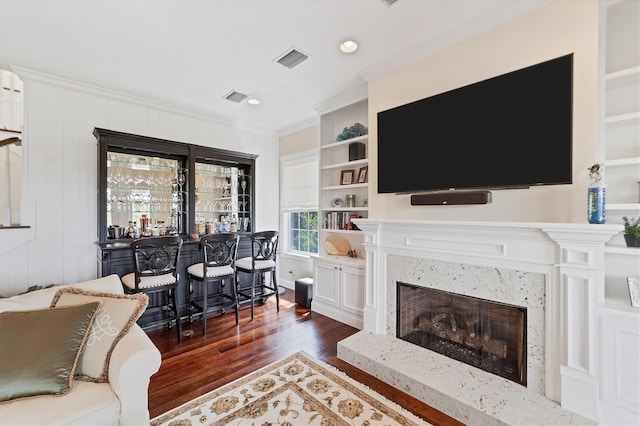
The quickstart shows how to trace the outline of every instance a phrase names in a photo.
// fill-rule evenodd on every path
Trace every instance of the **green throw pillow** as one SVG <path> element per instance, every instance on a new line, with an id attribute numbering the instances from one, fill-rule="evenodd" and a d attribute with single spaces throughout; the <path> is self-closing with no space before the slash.
<path id="1" fill-rule="evenodd" d="M 77 362 L 101 303 L 93 302 L 86 304 L 28 311 L 10 311 L 0 312 L 0 377 L 0 403 L 17 399 L 46 395 L 64 395 L 71 389 Z"/>

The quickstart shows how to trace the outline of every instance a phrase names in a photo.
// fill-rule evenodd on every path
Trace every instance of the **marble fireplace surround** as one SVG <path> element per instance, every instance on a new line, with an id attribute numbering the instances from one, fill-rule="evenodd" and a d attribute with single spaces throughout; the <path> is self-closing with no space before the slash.
<path id="1" fill-rule="evenodd" d="M 604 301 L 604 244 L 621 230 L 620 225 L 602 225 L 546 223 L 432 221 L 355 219 L 365 236 L 366 280 L 363 330 L 337 344 L 339 357 L 467 424 L 590 424 L 598 418 L 598 352 L 595 306 Z M 398 281 L 527 307 L 527 353 L 528 385 L 525 387 L 412 344 L 395 338 L 395 288 Z"/>

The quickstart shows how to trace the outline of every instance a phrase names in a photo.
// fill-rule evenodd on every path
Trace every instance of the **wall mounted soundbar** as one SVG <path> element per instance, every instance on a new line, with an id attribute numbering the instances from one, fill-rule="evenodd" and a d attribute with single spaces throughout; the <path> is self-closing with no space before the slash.
<path id="1" fill-rule="evenodd" d="M 415 194 L 411 195 L 411 205 L 462 205 L 483 204 L 487 204 L 491 202 L 492 196 L 492 192 L 483 190 L 484 191 L 460 191 L 438 192 L 423 194 Z"/>

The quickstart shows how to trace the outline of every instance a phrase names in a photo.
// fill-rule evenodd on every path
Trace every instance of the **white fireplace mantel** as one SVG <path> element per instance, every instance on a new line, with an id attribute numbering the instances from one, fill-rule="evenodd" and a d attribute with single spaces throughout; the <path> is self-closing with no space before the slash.
<path id="1" fill-rule="evenodd" d="M 596 307 L 605 299 L 604 268 L 605 244 L 623 229 L 621 225 L 607 225 L 546 223 L 435 221 L 354 219 L 354 223 L 364 232 L 364 247 L 366 251 L 366 281 L 363 329 L 370 333 L 386 335 L 396 333 L 389 329 L 387 309 L 389 293 L 388 259 L 394 256 L 450 262 L 458 264 L 501 268 L 542 274 L 544 278 L 544 315 L 545 319 L 544 352 L 544 396 L 561 404 L 563 408 L 594 420 L 598 417 L 598 342 Z"/>

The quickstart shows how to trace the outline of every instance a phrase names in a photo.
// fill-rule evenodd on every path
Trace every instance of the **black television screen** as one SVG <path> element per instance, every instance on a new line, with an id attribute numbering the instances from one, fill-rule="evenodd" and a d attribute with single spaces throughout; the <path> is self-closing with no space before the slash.
<path id="1" fill-rule="evenodd" d="M 457 189 L 491 189 L 527 187 L 535 185 L 571 184 L 572 180 L 572 80 L 573 54 L 564 56 L 377 113 L 378 137 L 378 193 L 400 193 Z"/>

